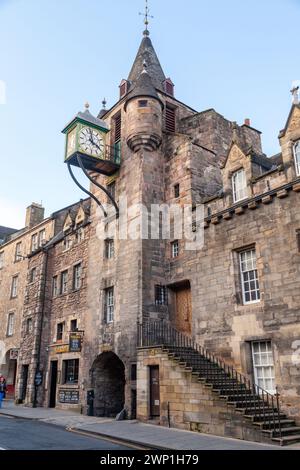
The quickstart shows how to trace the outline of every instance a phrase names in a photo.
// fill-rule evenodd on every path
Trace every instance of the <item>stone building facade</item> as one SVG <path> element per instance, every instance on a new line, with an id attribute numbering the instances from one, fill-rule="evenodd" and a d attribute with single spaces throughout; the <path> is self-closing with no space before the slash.
<path id="1" fill-rule="evenodd" d="M 300 107 L 296 92 L 289 117 L 279 137 L 281 153 L 268 158 L 262 151 L 260 132 L 252 127 L 248 118 L 242 125 L 229 121 L 213 109 L 198 112 L 175 98 L 173 81 L 165 76 L 147 31 L 143 39 L 128 79 L 121 82 L 119 100 L 110 110 L 102 109 L 97 117 L 109 128 L 107 144 L 122 150 L 120 169 L 110 177 L 91 172 L 97 183 L 106 187 L 122 211 L 119 219 L 106 195 L 98 186 L 91 184 L 91 198 L 59 211 L 43 221 L 39 212 L 33 226 L 15 234 L 0 247 L 7 262 L 1 270 L 1 339 L 5 339 L 6 350 L 18 350 L 16 399 L 29 404 L 77 409 L 85 414 L 88 410 L 88 395 L 94 396 L 93 413 L 100 416 L 114 416 L 125 407 L 128 416 L 146 420 L 157 417 L 165 425 L 167 407 L 176 414 L 172 424 L 186 428 L 201 427 L 206 432 L 225 433 L 223 425 L 213 426 L 203 421 L 203 410 L 197 415 L 200 402 L 194 395 L 188 404 L 183 401 L 182 390 L 191 386 L 195 396 L 197 389 L 183 373 L 172 372 L 162 351 L 146 347 L 137 336 L 137 323 L 166 322 L 182 335 L 192 339 L 272 395 L 278 388 L 283 409 L 300 420 L 300 367 L 298 358 L 300 334 L 299 194 L 300 187 Z M 187 241 L 175 234 L 176 216 L 171 214 L 170 235 L 161 236 L 166 222 L 161 215 L 157 236 L 149 237 L 150 228 L 154 229 L 153 206 L 158 214 L 173 205 L 180 209 L 192 207 L 190 225 L 192 238 L 203 232 L 203 244 L 187 250 Z M 29 246 L 32 234 L 45 230 L 44 242 L 33 251 Z M 12 279 L 18 274 L 21 280 L 17 300 L 8 296 Z M 15 336 L 7 337 L 7 316 L 15 312 Z M 13 262 L 19 238 L 24 246 L 22 260 Z M 75 352 L 70 349 L 72 333 L 78 333 L 80 348 Z M 197 206 L 204 212 L 204 220 L 195 220 Z M 94 198 L 107 207 L 109 214 L 106 218 Z M 153 400 L 151 388 L 155 384 L 157 397 Z M 234 434 L 243 437 L 235 428 Z"/>

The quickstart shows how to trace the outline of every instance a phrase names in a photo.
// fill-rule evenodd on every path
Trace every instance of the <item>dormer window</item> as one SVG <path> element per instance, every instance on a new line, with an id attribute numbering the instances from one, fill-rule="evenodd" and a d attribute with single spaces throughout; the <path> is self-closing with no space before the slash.
<path id="1" fill-rule="evenodd" d="M 126 80 L 122 80 L 119 89 L 120 87 L 120 99 L 124 97 L 128 92 L 129 88 L 129 82 Z"/>
<path id="2" fill-rule="evenodd" d="M 294 146 L 294 154 L 295 162 L 296 172 L 297 176 L 300 176 L 300 140 L 296 142 Z"/>
<path id="3" fill-rule="evenodd" d="M 233 202 L 237 202 L 244 199 L 248 197 L 246 174 L 244 169 L 242 169 L 235 172 L 232 177 L 233 197 Z"/>
<path id="4" fill-rule="evenodd" d="M 164 84 L 164 88 L 166 93 L 171 96 L 174 96 L 174 85 L 171 79 L 169 78 L 165 80 Z"/>

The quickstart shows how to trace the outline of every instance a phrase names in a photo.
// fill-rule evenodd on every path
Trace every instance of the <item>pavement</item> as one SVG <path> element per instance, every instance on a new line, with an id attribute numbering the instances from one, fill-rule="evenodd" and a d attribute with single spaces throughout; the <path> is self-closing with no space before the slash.
<path id="1" fill-rule="evenodd" d="M 283 448 L 277 446 L 221 437 L 175 429 L 171 429 L 150 424 L 141 423 L 135 420 L 118 421 L 108 418 L 88 417 L 75 412 L 44 408 L 31 408 L 20 405 L 16 405 L 11 401 L 4 401 L 2 410 L 0 408 L 0 415 L 9 416 L 22 419 L 34 420 L 44 423 L 58 426 L 78 434 L 115 439 L 126 444 L 139 445 L 154 449 L 183 450 L 278 450 Z M 288 449 L 300 450 L 300 445 L 296 444 L 288 447 Z"/>

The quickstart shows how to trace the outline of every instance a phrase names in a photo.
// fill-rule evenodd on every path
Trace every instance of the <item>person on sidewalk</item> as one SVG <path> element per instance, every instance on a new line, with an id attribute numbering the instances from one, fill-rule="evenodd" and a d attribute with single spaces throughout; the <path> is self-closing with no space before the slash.
<path id="1" fill-rule="evenodd" d="M 0 408 L 2 408 L 2 404 L 4 397 L 5 399 L 6 391 L 6 382 L 3 376 L 1 376 L 0 379 Z"/>

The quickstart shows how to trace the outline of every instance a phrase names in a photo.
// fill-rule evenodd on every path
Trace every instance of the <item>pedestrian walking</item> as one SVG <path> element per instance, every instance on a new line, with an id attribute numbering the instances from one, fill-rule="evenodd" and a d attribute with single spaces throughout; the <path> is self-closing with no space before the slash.
<path id="1" fill-rule="evenodd" d="M 2 375 L 0 378 L 0 408 L 2 408 L 2 404 L 4 397 L 5 399 L 6 391 L 6 382 L 4 377 Z"/>

